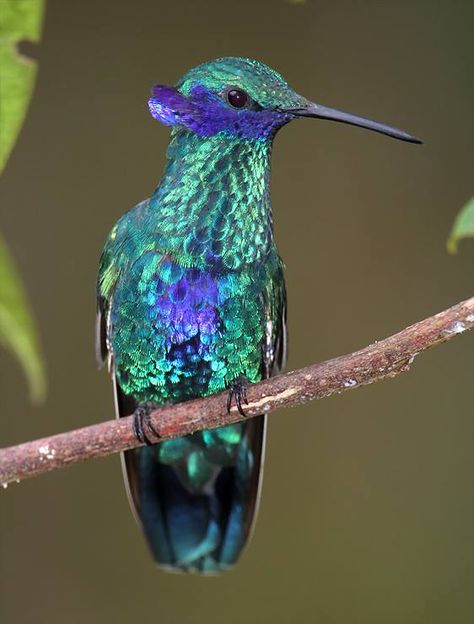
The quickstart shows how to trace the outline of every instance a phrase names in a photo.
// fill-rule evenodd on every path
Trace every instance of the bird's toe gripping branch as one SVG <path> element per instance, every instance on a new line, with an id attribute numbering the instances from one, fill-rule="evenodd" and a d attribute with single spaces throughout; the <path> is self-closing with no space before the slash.
<path id="1" fill-rule="evenodd" d="M 227 405 L 227 412 L 230 413 L 233 398 L 235 398 L 236 405 L 239 413 L 246 418 L 246 414 L 242 406 L 242 403 L 248 405 L 247 390 L 249 383 L 248 379 L 245 377 L 239 377 L 230 385 L 228 394 Z"/>
<path id="2" fill-rule="evenodd" d="M 161 437 L 159 433 L 155 428 L 151 422 L 150 415 L 158 406 L 152 400 L 139 405 L 134 412 L 133 417 L 133 431 L 138 441 L 147 445 L 152 445 L 159 441 Z"/>

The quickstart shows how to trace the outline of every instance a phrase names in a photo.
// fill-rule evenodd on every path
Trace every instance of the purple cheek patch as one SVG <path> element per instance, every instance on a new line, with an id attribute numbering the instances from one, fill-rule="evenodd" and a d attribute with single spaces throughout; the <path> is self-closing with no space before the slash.
<path id="1" fill-rule="evenodd" d="M 163 104 L 154 98 L 150 98 L 148 101 L 149 110 L 152 116 L 157 120 L 166 125 L 172 125 L 178 122 L 175 114 L 171 111 L 166 108 Z"/>
<path id="2" fill-rule="evenodd" d="M 155 85 L 152 90 L 152 97 L 148 100 L 148 104 L 151 115 L 156 119 L 166 125 L 171 125 L 179 123 L 185 123 L 186 119 L 192 114 L 193 108 L 193 104 L 173 87 L 162 85 Z"/>
<path id="3" fill-rule="evenodd" d="M 152 90 L 152 96 L 148 102 L 149 109 L 152 116 L 165 125 L 181 125 L 193 131 L 199 136 L 213 136 L 221 132 L 225 132 L 231 136 L 243 139 L 261 139 L 273 134 L 280 127 L 289 120 L 288 116 L 273 110 L 257 112 L 243 108 L 237 110 L 232 108 L 224 102 L 218 95 L 198 84 L 193 87 L 188 98 L 179 92 L 176 88 L 164 85 L 155 85 Z"/>

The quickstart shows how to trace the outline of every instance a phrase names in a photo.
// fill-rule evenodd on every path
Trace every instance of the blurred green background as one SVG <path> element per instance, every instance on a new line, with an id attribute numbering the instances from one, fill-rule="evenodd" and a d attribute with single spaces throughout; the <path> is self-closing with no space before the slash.
<path id="1" fill-rule="evenodd" d="M 172 83 L 192 65 L 230 53 L 258 58 L 279 70 L 295 88 L 313 100 L 397 125 L 425 139 L 423 147 L 405 144 L 369 132 L 322 121 L 304 121 L 285 128 L 277 138 L 273 160 L 272 193 L 277 239 L 288 269 L 290 369 L 354 350 L 471 295 L 474 246 L 466 240 L 455 257 L 445 253 L 445 242 L 455 215 L 471 194 L 473 142 L 472 28 L 474 8 L 470 1 L 289 1 L 159 0 L 61 2 L 48 0 L 36 89 L 26 122 L 1 182 L 1 226 L 27 286 L 38 321 L 48 366 L 49 396 L 42 408 L 30 408 L 23 374 L 9 354 L 0 351 L 0 395 L 3 445 L 97 422 L 113 416 L 111 387 L 106 373 L 96 371 L 93 349 L 96 265 L 107 232 L 121 213 L 151 193 L 163 167 L 168 131 L 147 114 L 146 101 L 152 83 Z M 2 495 L 2 572 L 0 617 L 5 623 L 94 623 L 142 621 L 179 624 L 319 622 L 375 624 L 468 623 L 474 614 L 472 532 L 472 336 L 464 336 L 419 358 L 408 376 L 271 416 L 262 502 L 254 538 L 235 570 L 218 578 L 167 575 L 155 569 L 128 508 L 116 455 L 12 486 Z"/>

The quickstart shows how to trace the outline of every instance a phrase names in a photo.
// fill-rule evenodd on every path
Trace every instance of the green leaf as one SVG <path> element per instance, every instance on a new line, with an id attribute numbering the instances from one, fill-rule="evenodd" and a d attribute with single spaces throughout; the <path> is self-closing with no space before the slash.
<path id="1" fill-rule="evenodd" d="M 35 324 L 29 309 L 29 305 L 18 274 L 4 240 L 0 236 L 0 343 L 6 346 L 16 355 L 22 366 L 29 383 L 31 400 L 37 403 L 45 399 L 46 387 L 43 359 L 39 347 Z"/>
<path id="2" fill-rule="evenodd" d="M 0 174 L 3 170 L 21 127 L 33 90 L 36 68 L 35 62 L 19 54 L 17 47 L 18 41 L 25 40 L 35 42 L 39 41 L 44 7 L 44 0 L 0 0 L 0 153 Z"/>
<path id="3" fill-rule="evenodd" d="M 36 73 L 36 63 L 18 53 L 17 44 L 24 39 L 35 42 L 39 40 L 44 9 L 44 0 L 0 0 L 0 173 L 2 172 L 21 128 L 33 90 Z M 0 342 L 9 348 L 19 359 L 28 380 L 32 402 L 39 402 L 45 397 L 46 388 L 44 366 L 38 343 L 36 329 L 21 282 L 5 243 L 0 236 Z"/>
<path id="4" fill-rule="evenodd" d="M 447 248 L 450 253 L 456 253 L 457 251 L 459 241 L 464 238 L 470 237 L 474 237 L 474 197 L 472 197 L 459 212 L 454 222 L 450 236 L 447 242 Z"/>

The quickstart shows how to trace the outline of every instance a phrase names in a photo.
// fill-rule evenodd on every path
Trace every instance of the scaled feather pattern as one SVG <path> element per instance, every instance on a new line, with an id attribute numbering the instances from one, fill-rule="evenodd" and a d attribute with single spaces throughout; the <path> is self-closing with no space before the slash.
<path id="1" fill-rule="evenodd" d="M 109 235 L 101 258 L 98 286 L 99 311 L 105 343 L 101 348 L 109 359 L 115 381 L 118 415 L 122 417 L 144 402 L 166 404 L 206 396 L 230 387 L 239 379 L 254 383 L 285 366 L 285 290 L 282 264 L 274 242 L 269 193 L 269 177 L 272 142 L 276 130 L 289 121 L 291 115 L 280 110 L 285 105 L 297 106 L 302 100 L 276 72 L 251 60 L 234 58 L 218 60 L 192 70 L 174 87 L 155 86 L 149 104 L 152 116 L 173 128 L 164 175 L 152 196 L 121 217 Z M 258 498 L 260 466 L 263 458 L 265 416 L 250 421 L 200 433 L 125 453 L 125 465 L 132 502 L 156 561 L 165 568 L 212 573 L 223 571 L 235 563 L 249 534 Z M 224 98 L 227 87 L 246 89 L 250 104 L 243 110 L 233 110 Z"/>

